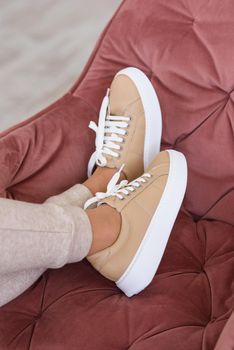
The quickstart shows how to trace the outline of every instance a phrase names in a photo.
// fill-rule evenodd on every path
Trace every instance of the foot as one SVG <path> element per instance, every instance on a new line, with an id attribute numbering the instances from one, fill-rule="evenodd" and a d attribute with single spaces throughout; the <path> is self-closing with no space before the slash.
<path id="1" fill-rule="evenodd" d="M 156 272 L 160 262 L 183 199 L 187 182 L 187 167 L 185 158 L 182 153 L 172 150 L 168 150 L 159 153 L 149 166 L 147 172 L 139 178 L 123 187 L 118 187 L 99 201 L 99 205 L 104 203 L 114 208 L 120 213 L 122 222 L 120 232 L 117 239 L 114 244 L 107 248 L 87 257 L 88 261 L 92 264 L 94 268 L 107 278 L 115 282 L 118 287 L 129 297 L 140 292 L 150 284 Z"/>
<path id="2" fill-rule="evenodd" d="M 100 111 L 98 126 L 93 122 L 90 123 L 90 128 L 96 132 L 96 150 L 90 159 L 88 169 L 88 176 L 91 175 L 95 164 L 101 167 L 105 167 L 119 170 L 122 164 L 125 164 L 124 173 L 126 178 L 130 181 L 138 177 L 143 173 L 160 149 L 162 126 L 161 112 L 158 99 L 154 89 L 150 81 L 144 73 L 136 68 L 130 67 L 122 70 L 117 73 L 103 101 Z"/>
<path id="3" fill-rule="evenodd" d="M 107 188 L 108 184 L 115 175 L 116 173 L 116 169 L 104 167 L 97 167 L 94 172 L 83 184 L 84 185 L 88 188 L 93 195 L 94 195 L 98 192 L 105 192 Z M 126 180 L 126 178 L 125 174 L 121 171 L 120 173 L 119 171 L 118 181 L 125 180 Z"/>
<path id="4" fill-rule="evenodd" d="M 92 243 L 89 251 L 87 255 L 88 256 L 92 255 L 113 245 L 118 238 L 121 226 L 121 216 L 119 212 L 114 208 L 108 205 L 104 204 L 94 209 L 90 209 L 86 210 L 88 216 L 91 224 L 93 236 Z"/>

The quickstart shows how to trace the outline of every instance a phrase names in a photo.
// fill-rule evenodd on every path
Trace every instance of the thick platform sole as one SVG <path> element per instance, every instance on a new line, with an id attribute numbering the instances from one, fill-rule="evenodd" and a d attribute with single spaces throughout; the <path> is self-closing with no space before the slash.
<path id="1" fill-rule="evenodd" d="M 117 76 L 123 74 L 129 77 L 134 83 L 140 95 L 144 110 L 145 114 L 145 132 L 144 155 L 144 169 L 146 170 L 151 162 L 159 152 L 161 143 L 162 127 L 162 119 L 161 110 L 158 98 L 154 88 L 152 84 L 146 75 L 140 70 L 134 67 L 129 67 L 121 70 L 115 75 Z"/>
<path id="2" fill-rule="evenodd" d="M 115 284 L 129 297 L 137 294 L 149 285 L 153 278 L 157 270 L 163 255 L 172 229 L 184 197 L 187 183 L 187 163 L 183 154 L 173 150 L 168 150 L 170 161 L 169 176 L 159 204 L 154 214 L 143 239 L 133 259 L 125 272 Z"/>

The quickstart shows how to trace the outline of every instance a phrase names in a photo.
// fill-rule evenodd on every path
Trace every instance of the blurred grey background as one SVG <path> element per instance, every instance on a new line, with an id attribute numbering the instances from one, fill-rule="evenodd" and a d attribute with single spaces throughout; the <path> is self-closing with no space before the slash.
<path id="1" fill-rule="evenodd" d="M 54 101 L 69 89 L 76 80 L 88 58 L 101 32 L 122 0 L 42 0 L 38 1 L 28 0 L 0 0 L 0 124 L 1 131 L 30 116 Z"/>

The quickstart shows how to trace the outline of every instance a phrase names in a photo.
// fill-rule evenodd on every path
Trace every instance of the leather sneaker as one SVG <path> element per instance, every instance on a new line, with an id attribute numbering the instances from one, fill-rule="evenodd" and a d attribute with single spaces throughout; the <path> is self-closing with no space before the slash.
<path id="1" fill-rule="evenodd" d="M 106 95 L 103 100 L 100 111 L 98 125 L 92 121 L 88 126 L 96 132 L 96 149 L 90 159 L 88 167 L 88 177 L 92 174 L 95 164 L 101 167 L 106 167 L 119 169 L 122 164 L 126 164 L 124 171 L 127 178 L 130 181 L 142 174 L 149 165 L 152 160 L 160 150 L 162 127 L 162 121 L 161 112 L 158 99 L 155 91 L 150 81 L 142 71 L 133 67 L 128 67 L 120 71 L 116 74 Z"/>
<path id="2" fill-rule="evenodd" d="M 127 184 L 123 181 L 117 185 L 118 178 L 116 178 L 116 186 L 111 186 L 113 189 L 105 194 L 99 194 L 99 200 L 98 205 L 107 204 L 115 208 L 121 215 L 122 221 L 121 230 L 117 239 L 113 245 L 86 258 L 93 266 L 98 271 L 107 278 L 115 282 L 118 287 L 129 297 L 140 292 L 152 281 L 164 253 L 165 248 L 178 213 L 184 196 L 187 182 L 187 163 L 183 154 L 174 150 L 167 150 L 159 153 L 149 166 L 147 172 L 135 180 Z"/>

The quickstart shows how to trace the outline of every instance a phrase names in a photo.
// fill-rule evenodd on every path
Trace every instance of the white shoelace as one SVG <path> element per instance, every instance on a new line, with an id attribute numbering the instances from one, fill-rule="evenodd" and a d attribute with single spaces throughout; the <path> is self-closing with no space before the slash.
<path id="1" fill-rule="evenodd" d="M 86 209 L 90 206 L 96 202 L 98 207 L 101 203 L 101 199 L 102 200 L 109 197 L 115 196 L 119 199 L 122 200 L 125 198 L 124 195 L 126 196 L 133 192 L 138 188 L 142 185 L 141 184 L 146 182 L 148 178 L 152 178 L 152 175 L 148 173 L 145 173 L 140 177 L 129 183 L 127 180 L 122 180 L 118 185 L 117 183 L 119 179 L 121 171 L 122 171 L 124 167 L 124 163 L 119 170 L 114 175 L 109 182 L 107 187 L 107 191 L 105 192 L 97 192 L 95 196 L 86 201 L 85 206 L 84 204 L 84 209 Z"/>
<path id="2" fill-rule="evenodd" d="M 117 135 L 123 136 L 127 134 L 126 128 L 128 127 L 131 117 L 119 116 L 113 116 L 108 114 L 109 104 L 109 95 L 110 89 L 108 89 L 107 93 L 102 102 L 101 108 L 100 109 L 98 125 L 92 121 L 90 122 L 89 127 L 96 132 L 96 141 L 95 139 L 96 151 L 92 155 L 89 162 L 88 167 L 88 175 L 90 178 L 95 163 L 103 168 L 107 164 L 107 160 L 105 155 L 109 155 L 118 158 L 120 153 L 115 151 L 122 149 L 120 145 L 115 143 L 120 143 L 124 142 L 124 138 Z"/>

